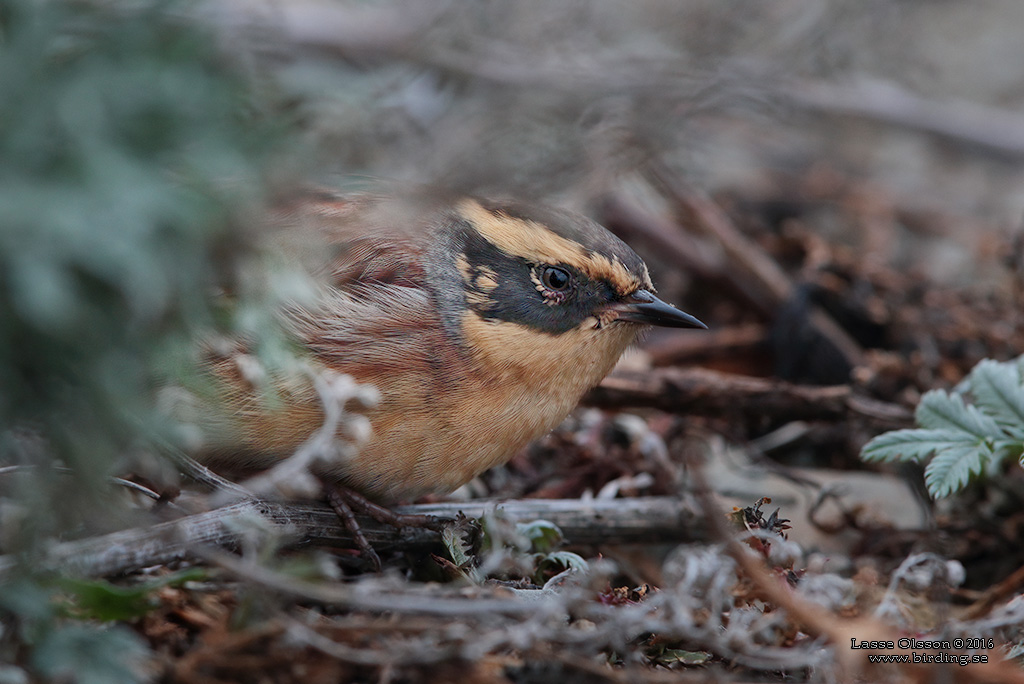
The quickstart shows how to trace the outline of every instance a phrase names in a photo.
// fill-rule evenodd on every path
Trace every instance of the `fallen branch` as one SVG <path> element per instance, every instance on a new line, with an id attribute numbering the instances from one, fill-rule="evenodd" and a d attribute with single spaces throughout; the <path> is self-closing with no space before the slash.
<path id="1" fill-rule="evenodd" d="M 873 424 L 890 428 L 912 426 L 912 412 L 905 407 L 858 395 L 850 386 L 842 385 L 821 387 L 796 385 L 778 380 L 734 375 L 702 369 L 660 368 L 648 371 L 616 371 L 583 398 L 584 404 L 605 408 L 644 407 L 694 415 L 715 416 L 732 416 L 746 414 L 791 420 L 843 420 L 855 417 L 868 420 Z"/>
<path id="2" fill-rule="evenodd" d="M 172 521 L 54 545 L 40 558 L 31 559 L 34 568 L 85 576 L 110 576 L 196 556 L 195 550 L 203 547 L 238 548 L 247 529 L 257 529 L 257 523 L 288 538 L 292 546 L 304 544 L 354 548 L 354 542 L 331 508 L 319 503 L 286 503 L 248 500 L 225 507 Z M 428 515 L 453 520 L 461 513 L 476 519 L 496 509 L 516 523 L 545 518 L 560 527 L 569 543 L 580 545 L 656 542 L 689 542 L 705 540 L 700 515 L 683 500 L 668 497 L 601 500 L 556 500 L 474 501 L 402 506 L 396 508 L 396 513 Z M 438 547 L 441 538 L 437 532 L 419 528 L 396 529 L 368 518 L 358 517 L 363 533 L 377 550 Z M 0 582 L 17 567 L 18 558 L 0 555 Z"/>

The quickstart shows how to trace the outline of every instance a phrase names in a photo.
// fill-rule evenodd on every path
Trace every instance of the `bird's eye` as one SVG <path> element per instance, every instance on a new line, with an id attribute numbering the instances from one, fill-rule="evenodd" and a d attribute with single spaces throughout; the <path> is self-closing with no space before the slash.
<path id="1" fill-rule="evenodd" d="M 558 267 L 549 266 L 544 268 L 541 275 L 541 279 L 544 286 L 550 290 L 556 292 L 565 290 L 570 285 L 570 276 L 568 272 Z"/>

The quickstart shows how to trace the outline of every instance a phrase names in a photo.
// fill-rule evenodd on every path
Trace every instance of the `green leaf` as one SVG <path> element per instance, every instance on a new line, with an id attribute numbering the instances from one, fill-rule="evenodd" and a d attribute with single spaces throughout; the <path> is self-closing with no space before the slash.
<path id="1" fill-rule="evenodd" d="M 76 616 L 106 621 L 123 621 L 132 620 L 143 616 L 160 605 L 152 593 L 164 586 L 179 586 L 185 582 L 201 579 L 207 575 L 203 568 L 194 568 L 165 576 L 154 581 L 129 587 L 118 586 L 102 580 L 87 580 L 75 578 L 62 578 L 57 582 L 61 589 L 70 594 L 74 601 Z"/>
<path id="2" fill-rule="evenodd" d="M 536 553 L 546 553 L 558 547 L 563 541 L 563 534 L 559 527 L 550 521 L 541 519 L 525 523 L 521 523 L 516 526 L 518 532 L 530 540 L 531 550 Z"/>
<path id="3" fill-rule="evenodd" d="M 861 451 L 861 459 L 868 461 L 923 461 L 936 452 L 956 447 L 975 446 L 979 443 L 977 438 L 960 430 L 938 429 L 904 429 L 881 434 L 868 442 Z"/>
<path id="4" fill-rule="evenodd" d="M 536 584 L 542 586 L 551 578 L 568 569 L 573 568 L 580 571 L 586 571 L 589 567 L 588 562 L 576 553 L 565 551 L 558 551 L 541 556 L 537 562 L 533 580 Z"/>
<path id="5" fill-rule="evenodd" d="M 983 443 L 964 443 L 946 448 L 938 452 L 935 457 L 927 466 L 925 472 L 925 483 L 930 494 L 936 498 L 943 497 L 960 490 L 968 483 L 972 475 L 981 474 L 985 464 L 992 458 L 992 451 Z"/>
<path id="6" fill-rule="evenodd" d="M 996 474 L 1007 458 L 1015 457 L 1024 467 L 1024 355 L 1012 361 L 1004 363 L 988 360 L 981 361 L 953 394 L 939 390 L 930 391 L 923 396 L 915 414 L 919 429 L 894 431 L 877 436 L 862 448 L 861 459 L 868 461 L 911 460 L 929 462 L 925 471 L 925 481 L 930 494 L 936 498 L 949 495 L 963 488 L 974 475 Z M 968 404 L 964 393 L 975 402 Z"/>
<path id="7" fill-rule="evenodd" d="M 1001 363 L 991 360 L 984 360 L 975 367 L 969 376 L 970 390 L 980 409 L 992 416 L 1001 427 L 1017 439 L 1024 439 L 1024 387 L 1021 383 L 1021 376 L 1017 364 L 1013 362 Z"/>
<path id="8" fill-rule="evenodd" d="M 915 413 L 916 422 L 923 428 L 941 430 L 945 429 L 958 430 L 983 438 L 993 438 L 1001 436 L 1002 432 L 994 419 L 981 412 L 976 406 L 965 404 L 962 395 L 948 393 L 942 390 L 932 390 L 923 395 Z"/>
<path id="9" fill-rule="evenodd" d="M 142 616 L 156 608 L 158 604 L 147 586 L 138 586 L 129 588 L 116 586 L 104 581 L 91 581 L 72 579 L 65 579 L 60 583 L 63 589 L 71 593 L 74 601 L 76 615 L 105 621 L 132 620 Z"/>
<path id="10" fill-rule="evenodd" d="M 47 622 L 53 618 L 54 614 L 51 589 L 43 586 L 26 578 L 21 578 L 8 583 L 0 584 L 0 608 L 15 614 L 22 622 L 30 624 Z"/>
<path id="11" fill-rule="evenodd" d="M 472 564 L 473 558 L 468 546 L 462 535 L 455 525 L 445 525 L 442 530 L 441 535 L 443 544 L 454 564 L 460 568 L 469 568 Z"/>
<path id="12" fill-rule="evenodd" d="M 575 553 L 567 551 L 557 551 L 546 555 L 542 562 L 546 563 L 550 562 L 559 565 L 564 569 L 574 568 L 583 571 L 587 570 L 589 566 L 586 560 L 579 555 Z"/>

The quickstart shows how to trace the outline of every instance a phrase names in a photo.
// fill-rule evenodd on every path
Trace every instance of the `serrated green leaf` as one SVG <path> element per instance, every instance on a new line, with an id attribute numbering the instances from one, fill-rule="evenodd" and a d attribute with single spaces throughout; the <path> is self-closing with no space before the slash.
<path id="1" fill-rule="evenodd" d="M 965 403 L 960 394 L 951 394 L 941 390 L 932 390 L 923 395 L 914 415 L 921 428 L 943 430 L 944 429 L 959 430 L 983 438 L 993 438 L 1001 436 L 1002 432 L 994 419 L 980 411 L 977 407 Z"/>
<path id="2" fill-rule="evenodd" d="M 469 567 L 472 563 L 472 558 L 467 545 L 460 532 L 455 525 L 445 525 L 441 532 L 442 541 L 450 557 L 457 567 L 464 568 Z"/>
<path id="3" fill-rule="evenodd" d="M 986 462 L 991 458 L 992 452 L 984 443 L 966 444 L 967 443 L 938 451 L 925 470 L 925 483 L 930 494 L 935 498 L 940 498 L 961 490 L 969 481 L 972 475 L 977 475 L 981 473 Z"/>
<path id="4" fill-rule="evenodd" d="M 1024 439 L 1024 387 L 1021 383 L 1018 366 L 1015 362 L 1002 363 L 991 360 L 984 360 L 975 367 L 969 376 L 971 392 L 979 408 L 993 418 L 1007 432 L 1017 439 Z"/>
<path id="5" fill-rule="evenodd" d="M 861 459 L 871 461 L 912 460 L 929 461 L 924 475 L 929 493 L 936 498 L 949 495 L 963 488 L 973 476 L 996 473 L 1006 459 L 1014 456 L 1024 467 L 1024 355 L 1004 364 L 989 359 L 980 362 L 953 394 L 938 390 L 925 393 L 915 413 L 920 429 L 897 431 L 883 434 L 873 439 L 862 449 Z M 973 399 L 973 404 L 967 403 L 963 393 L 969 393 L 966 399 Z"/>
<path id="6" fill-rule="evenodd" d="M 956 447 L 973 446 L 978 443 L 978 438 L 959 430 L 921 429 L 904 429 L 881 434 L 868 442 L 861 451 L 861 459 L 868 461 L 924 461 L 935 452 Z"/>

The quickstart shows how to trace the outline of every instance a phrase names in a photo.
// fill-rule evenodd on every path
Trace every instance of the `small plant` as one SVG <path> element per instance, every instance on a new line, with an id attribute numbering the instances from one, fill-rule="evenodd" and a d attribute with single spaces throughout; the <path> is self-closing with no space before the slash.
<path id="1" fill-rule="evenodd" d="M 925 481 L 929 493 L 935 498 L 944 497 L 963 489 L 973 476 L 997 473 L 1006 459 L 1012 457 L 1021 461 L 1024 453 L 1024 356 L 1010 362 L 982 361 L 976 365 L 966 380 L 952 392 L 933 390 L 923 396 L 915 412 L 918 428 L 893 431 L 877 436 L 865 445 L 860 457 L 867 461 L 907 461 L 926 462 Z"/>
<path id="2" fill-rule="evenodd" d="M 442 532 L 442 539 L 451 560 L 434 557 L 454 576 L 460 576 L 478 583 L 489 577 L 518 578 L 528 579 L 541 587 L 551 578 L 568 569 L 587 570 L 588 563 L 576 553 L 558 550 L 564 541 L 563 532 L 553 523 L 542 519 L 526 523 L 516 523 L 508 519 L 498 510 L 483 517 L 477 529 L 481 534 L 467 534 L 467 527 L 463 524 L 448 525 Z"/>

